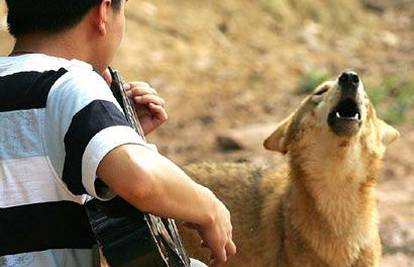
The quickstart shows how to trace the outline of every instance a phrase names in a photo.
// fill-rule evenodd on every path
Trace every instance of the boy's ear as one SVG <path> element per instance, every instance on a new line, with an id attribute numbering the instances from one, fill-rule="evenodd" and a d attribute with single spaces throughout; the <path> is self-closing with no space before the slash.
<path id="1" fill-rule="evenodd" d="M 392 143 L 397 140 L 400 136 L 400 134 L 398 130 L 397 130 L 393 127 L 385 122 L 381 120 L 379 120 L 379 126 L 381 135 L 381 139 L 382 143 L 386 146 Z"/>
<path id="2" fill-rule="evenodd" d="M 103 0 L 96 8 L 94 15 L 94 18 L 96 22 L 99 32 L 102 36 L 107 34 L 108 27 L 107 29 L 108 17 L 109 12 L 111 9 L 111 0 Z"/>
<path id="3" fill-rule="evenodd" d="M 286 154 L 288 151 L 288 145 L 286 139 L 286 135 L 292 119 L 293 118 L 293 114 L 291 114 L 291 115 L 280 123 L 279 124 L 274 132 L 265 140 L 263 145 L 267 150 L 276 151 L 281 152 L 279 153 Z"/>

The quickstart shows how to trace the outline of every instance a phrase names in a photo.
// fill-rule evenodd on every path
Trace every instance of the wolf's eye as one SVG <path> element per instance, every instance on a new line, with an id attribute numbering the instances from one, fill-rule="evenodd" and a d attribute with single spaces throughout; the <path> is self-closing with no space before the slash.
<path id="1" fill-rule="evenodd" d="M 328 88 L 323 88 L 318 91 L 313 94 L 317 96 L 318 96 L 322 95 L 328 91 Z"/>

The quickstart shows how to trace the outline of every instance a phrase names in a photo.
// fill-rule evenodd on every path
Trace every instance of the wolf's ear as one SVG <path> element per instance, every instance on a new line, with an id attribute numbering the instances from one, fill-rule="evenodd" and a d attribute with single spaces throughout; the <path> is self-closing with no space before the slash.
<path id="1" fill-rule="evenodd" d="M 286 140 L 286 135 L 290 124 L 293 117 L 293 113 L 291 115 L 280 123 L 279 124 L 276 129 L 264 142 L 264 147 L 269 150 L 276 151 L 277 151 L 285 155 L 288 151 Z"/>
<path id="2" fill-rule="evenodd" d="M 382 143 L 386 146 L 392 143 L 397 140 L 400 136 L 400 134 L 398 130 L 397 130 L 393 127 L 385 122 L 381 120 L 379 120 L 379 125 L 381 136 Z"/>

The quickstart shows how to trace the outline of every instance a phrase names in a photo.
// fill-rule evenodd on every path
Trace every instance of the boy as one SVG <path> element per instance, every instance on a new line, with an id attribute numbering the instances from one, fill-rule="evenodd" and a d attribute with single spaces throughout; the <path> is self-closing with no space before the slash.
<path id="1" fill-rule="evenodd" d="M 89 267 L 93 262 L 91 248 L 94 242 L 83 207 L 84 203 L 92 197 L 107 200 L 117 194 L 142 211 L 185 221 L 199 232 L 205 245 L 212 251 L 212 266 L 220 266 L 237 251 L 232 239 L 232 230 L 229 212 L 211 191 L 195 183 L 176 165 L 147 146 L 139 136 L 129 127 L 104 78 L 106 69 L 123 38 L 125 22 L 125 0 L 7 0 L 9 32 L 17 39 L 10 57 L 0 58 L 0 254 L 0 266 L 38 266 L 47 267 L 76 266 Z M 127 83 L 126 87 L 137 105 L 144 106 L 147 112 L 140 119 L 146 134 L 160 126 L 167 118 L 163 101 L 151 87 L 141 83 Z"/>

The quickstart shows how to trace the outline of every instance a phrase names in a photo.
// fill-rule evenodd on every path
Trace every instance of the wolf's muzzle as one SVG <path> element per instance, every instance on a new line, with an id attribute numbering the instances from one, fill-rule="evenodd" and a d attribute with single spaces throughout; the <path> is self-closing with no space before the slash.
<path id="1" fill-rule="evenodd" d="M 360 82 L 358 75 L 354 72 L 348 71 L 341 74 L 338 79 L 338 83 L 340 92 L 340 98 L 336 106 L 333 108 L 328 116 L 328 123 L 331 129 L 336 135 L 341 136 L 347 136 L 349 137 L 355 135 L 361 127 L 362 121 L 361 109 L 357 100 L 358 96 L 358 89 Z"/>
<path id="2" fill-rule="evenodd" d="M 356 97 L 360 81 L 358 74 L 354 72 L 350 71 L 346 72 L 343 72 L 338 79 L 338 83 L 341 89 L 342 98 L 354 98 Z"/>

